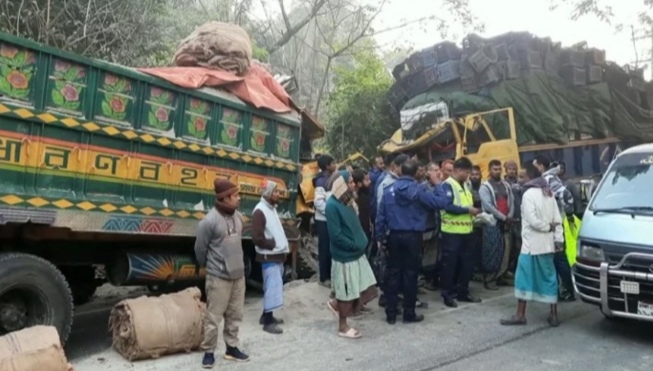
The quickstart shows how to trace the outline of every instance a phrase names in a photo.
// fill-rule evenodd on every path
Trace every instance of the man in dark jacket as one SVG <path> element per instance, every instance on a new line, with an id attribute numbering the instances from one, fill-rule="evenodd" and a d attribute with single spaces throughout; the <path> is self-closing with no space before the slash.
<path id="1" fill-rule="evenodd" d="M 522 185 L 519 181 L 517 162 L 509 160 L 504 163 L 505 177 L 504 175 L 504 180 L 511 186 L 514 198 L 514 203 L 513 224 L 511 230 L 511 237 L 512 247 L 509 265 L 509 270 L 505 276 L 509 279 L 514 279 L 514 273 L 516 269 L 517 263 L 521 248 L 521 205 Z"/>
<path id="2" fill-rule="evenodd" d="M 478 246 L 478 247 L 473 254 L 474 267 L 474 271 L 479 273 L 478 278 L 479 281 L 483 281 L 482 268 L 482 242 L 483 230 L 482 226 L 474 226 L 473 233 L 473 246 Z M 469 181 L 473 199 L 473 206 L 476 208 L 481 209 L 480 189 L 483 182 L 482 179 L 482 172 L 480 166 L 474 165 L 470 174 Z"/>
<path id="3" fill-rule="evenodd" d="M 327 180 L 336 169 L 336 163 L 333 157 L 326 155 L 322 155 L 317 160 L 321 173 L 313 179 L 313 183 L 315 192 L 314 200 L 315 216 L 315 225 L 318 237 L 318 252 L 319 274 L 319 284 L 330 288 L 331 263 L 329 233 L 328 233 L 326 215 L 326 204 L 328 197 L 326 187 Z"/>
<path id="4" fill-rule="evenodd" d="M 384 179 L 388 174 L 392 172 L 393 165 L 392 165 L 395 159 L 394 155 L 387 155 L 383 161 L 384 168 L 382 170 L 379 174 L 375 174 L 374 177 L 371 177 L 370 192 L 370 216 L 373 224 L 375 223 L 376 215 L 378 207 L 377 196 L 378 187 L 382 183 Z"/>
<path id="5" fill-rule="evenodd" d="M 439 211 L 434 212 L 428 212 L 427 217 L 426 229 L 423 237 L 424 241 L 423 272 L 425 281 L 424 288 L 430 291 L 436 291 L 438 288 L 438 281 L 439 274 L 438 270 L 439 262 L 439 251 L 438 242 L 439 238 L 440 216 Z M 441 175 L 439 163 L 434 162 L 430 162 L 426 167 L 426 180 L 422 183 L 430 192 L 436 192 L 441 182 Z"/>
<path id="6" fill-rule="evenodd" d="M 374 163 L 373 163 L 369 173 L 370 180 L 372 185 L 376 184 L 377 181 L 380 176 L 384 173 L 385 169 L 385 165 L 384 160 L 382 156 L 376 156 L 374 159 Z"/>
<path id="7" fill-rule="evenodd" d="M 360 222 L 362 228 L 368 238 L 370 242 L 372 232 L 370 214 L 370 187 L 371 181 L 370 177 L 365 170 L 361 169 L 353 170 L 352 177 L 356 188 L 356 203 L 358 207 L 358 215 Z"/>
<path id="8" fill-rule="evenodd" d="M 418 166 L 412 159 L 403 163 L 401 170 L 402 176 L 384 190 L 383 198 L 378 211 L 375 232 L 380 241 L 382 246 L 387 246 L 388 262 L 385 290 L 387 301 L 385 308 L 388 324 L 396 323 L 398 296 L 399 292 L 403 292 L 403 319 L 404 323 L 420 322 L 424 319 L 423 315 L 416 314 L 415 309 L 417 298 L 417 291 L 418 276 L 421 269 L 421 251 L 423 234 L 426 229 L 428 213 L 436 211 L 443 206 L 445 200 L 414 180 Z"/>

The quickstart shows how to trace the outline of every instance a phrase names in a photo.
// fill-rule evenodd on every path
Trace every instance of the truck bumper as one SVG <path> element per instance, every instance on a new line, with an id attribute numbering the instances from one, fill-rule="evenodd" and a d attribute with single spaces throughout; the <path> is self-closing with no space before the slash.
<path id="1" fill-rule="evenodd" d="M 584 302 L 599 306 L 603 314 L 609 317 L 618 317 L 653 322 L 653 254 L 631 253 L 625 255 L 618 264 L 603 262 L 598 266 L 587 265 L 580 262 L 576 263 L 573 269 L 573 280 L 576 293 Z M 640 262 L 645 261 L 651 264 L 645 271 L 641 267 L 635 270 L 627 266 L 629 260 L 636 259 Z"/>

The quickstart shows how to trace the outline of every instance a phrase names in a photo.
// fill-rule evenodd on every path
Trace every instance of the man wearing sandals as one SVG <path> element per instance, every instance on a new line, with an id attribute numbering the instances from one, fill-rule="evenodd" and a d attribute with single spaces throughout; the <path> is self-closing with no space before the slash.
<path id="1" fill-rule="evenodd" d="M 533 164 L 528 163 L 524 166 L 531 180 L 524 185 L 522 203 L 522 244 L 515 277 L 515 295 L 518 300 L 517 311 L 515 315 L 507 319 L 500 320 L 503 326 L 526 325 L 526 303 L 530 300 L 550 304 L 550 314 L 547 320 L 550 326 L 557 327 L 559 323 L 557 311 L 558 291 L 558 286 L 556 270 L 554 262 L 554 252 L 562 250 L 563 236 L 560 211 L 554 195 L 547 182 Z"/>
<path id="2" fill-rule="evenodd" d="M 367 260 L 366 251 L 368 244 L 368 239 L 360 224 L 358 217 L 353 205 L 355 205 L 354 194 L 355 184 L 350 173 L 346 171 L 339 171 L 336 175 L 331 188 L 332 193 L 327 201 L 326 212 L 330 242 L 330 250 L 332 261 L 331 280 L 336 299 L 327 301 L 327 307 L 338 319 L 338 336 L 353 339 L 361 338 L 360 332 L 348 325 L 347 319 L 361 312 L 365 304 L 377 297 L 376 281 L 372 270 Z"/>

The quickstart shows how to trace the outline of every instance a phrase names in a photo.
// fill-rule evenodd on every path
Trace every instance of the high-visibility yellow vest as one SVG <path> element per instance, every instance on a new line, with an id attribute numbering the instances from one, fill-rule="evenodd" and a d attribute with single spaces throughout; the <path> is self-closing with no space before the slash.
<path id="1" fill-rule="evenodd" d="M 468 234 L 473 232 L 473 216 L 469 214 L 465 214 L 457 215 L 448 213 L 444 210 L 441 210 L 441 231 L 445 233 L 456 234 Z M 467 208 L 473 207 L 473 198 L 472 193 L 467 184 L 463 187 L 460 183 L 450 177 L 444 182 L 451 185 L 453 196 L 453 201 L 454 205 Z"/>
<path id="2" fill-rule="evenodd" d="M 564 235 L 565 243 L 565 252 L 570 266 L 572 266 L 576 263 L 577 245 L 577 240 L 581 224 L 581 220 L 574 215 L 571 223 L 568 217 L 564 217 L 563 224 Z"/>

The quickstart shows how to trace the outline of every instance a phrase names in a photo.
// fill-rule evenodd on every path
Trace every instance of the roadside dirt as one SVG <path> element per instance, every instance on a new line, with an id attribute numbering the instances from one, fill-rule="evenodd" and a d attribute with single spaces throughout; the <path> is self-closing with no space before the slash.
<path id="1" fill-rule="evenodd" d="M 321 321 L 327 321 L 335 326 L 331 313 L 327 311 L 325 305 L 329 295 L 329 290 L 320 286 L 315 282 L 307 280 L 297 280 L 284 285 L 284 295 L 285 301 L 284 308 L 274 313 L 276 317 L 282 318 L 287 322 L 284 326 L 285 332 L 282 336 L 286 341 L 301 336 L 301 329 L 306 322 Z M 179 362 L 179 358 L 192 357 L 184 355 L 175 355 L 163 357 L 162 359 L 130 363 L 110 348 L 102 352 L 73 360 L 76 370 L 92 370 L 96 371 L 115 370 L 165 370 L 168 364 Z M 258 323 L 262 310 L 262 302 L 261 293 L 254 290 L 248 290 L 245 302 L 245 314 L 240 333 L 244 350 L 261 348 L 276 338 L 262 331 Z M 113 305 L 124 298 L 140 296 L 149 292 L 144 288 L 116 288 L 103 286 L 98 292 L 93 301 L 79 310 L 89 310 L 88 307 L 100 308 Z M 217 354 L 224 352 L 224 343 L 220 337 Z M 193 357 L 201 357 L 198 353 Z"/>

